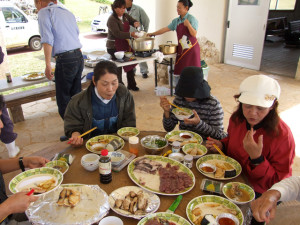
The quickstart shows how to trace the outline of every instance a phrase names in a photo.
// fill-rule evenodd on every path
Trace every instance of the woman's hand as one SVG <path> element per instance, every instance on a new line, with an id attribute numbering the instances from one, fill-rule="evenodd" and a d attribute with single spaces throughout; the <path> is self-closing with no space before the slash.
<path id="1" fill-rule="evenodd" d="M 7 215 L 14 213 L 21 213 L 25 212 L 28 207 L 29 207 L 30 203 L 36 201 L 38 198 L 38 196 L 31 195 L 29 196 L 26 195 L 26 192 L 19 192 L 11 196 L 5 201 L 2 204 L 9 210 L 9 214 Z"/>
<path id="2" fill-rule="evenodd" d="M 170 104 L 167 98 L 165 97 L 167 96 L 161 96 L 160 99 L 160 105 L 163 110 L 164 110 L 164 114 L 166 118 L 169 118 L 170 116 Z"/>
<path id="3" fill-rule="evenodd" d="M 218 152 L 213 145 L 214 144 L 218 146 L 220 150 L 223 150 L 223 147 L 222 143 L 218 140 L 208 137 L 206 141 L 206 148 L 212 151 L 217 153 Z"/>
<path id="4" fill-rule="evenodd" d="M 243 140 L 243 146 L 246 151 L 251 159 L 255 159 L 260 157 L 262 153 L 263 143 L 263 135 L 260 135 L 258 138 L 258 143 L 256 143 L 253 137 L 255 133 L 255 132 L 252 127 L 246 134 Z"/>
<path id="5" fill-rule="evenodd" d="M 43 167 L 48 161 L 49 163 L 49 160 L 43 157 L 34 156 L 32 157 L 24 157 L 23 159 L 23 163 L 26 169 L 27 168 L 36 168 Z"/>
<path id="6" fill-rule="evenodd" d="M 134 27 L 136 28 L 140 27 L 140 23 L 138 22 L 134 22 Z"/>
<path id="7" fill-rule="evenodd" d="M 69 143 L 74 147 L 79 147 L 83 145 L 83 138 L 79 137 L 80 135 L 80 133 L 79 132 L 74 132 L 73 131 L 72 136 L 69 140 Z"/>
<path id="8" fill-rule="evenodd" d="M 184 119 L 184 123 L 188 125 L 195 125 L 195 126 L 200 123 L 201 120 L 199 116 L 195 110 L 193 110 L 194 116 L 193 118 L 188 119 Z"/>
<path id="9" fill-rule="evenodd" d="M 183 25 L 187 27 L 191 25 L 188 19 L 185 19 L 183 23 L 185 24 Z"/>

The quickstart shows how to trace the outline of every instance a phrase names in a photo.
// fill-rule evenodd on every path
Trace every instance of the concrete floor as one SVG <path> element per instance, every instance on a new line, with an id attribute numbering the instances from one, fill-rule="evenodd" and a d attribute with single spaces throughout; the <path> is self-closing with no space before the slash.
<path id="1" fill-rule="evenodd" d="M 45 147 L 50 146 L 59 141 L 59 137 L 64 134 L 63 129 L 63 122 L 57 112 L 56 102 L 49 99 L 43 100 L 22 105 L 26 121 L 15 124 L 15 132 L 19 133 L 16 142 L 21 149 L 20 156 L 24 156 L 29 155 Z M 212 89 L 212 94 L 219 99 L 223 107 L 225 115 L 224 122 L 225 129 L 227 129 L 229 118 L 237 104 L 232 96 L 238 93 L 239 84 L 247 77 L 253 75 L 260 74 L 262 72 L 224 64 L 209 65 L 210 68 L 208 77 L 208 81 Z M 154 130 L 163 131 L 162 120 L 162 110 L 159 105 L 159 97 L 155 95 L 154 88 L 154 79 L 153 66 L 149 64 L 150 70 L 150 77 L 144 80 L 139 73 L 136 78 L 140 91 L 133 94 L 136 106 L 137 126 L 140 130 Z M 296 157 L 293 166 L 293 175 L 300 176 L 300 128 L 299 124 L 300 106 L 300 81 L 287 77 L 281 76 L 269 75 L 277 80 L 280 84 L 282 91 L 280 99 L 279 109 L 281 117 L 290 127 L 293 133 L 296 143 Z M 0 157 L 4 158 L 8 157 L 4 144 L 0 143 Z M 282 215 L 287 215 L 285 210 Z M 127 80 L 124 76 L 123 81 Z M 169 96 L 170 101 L 173 98 Z"/>

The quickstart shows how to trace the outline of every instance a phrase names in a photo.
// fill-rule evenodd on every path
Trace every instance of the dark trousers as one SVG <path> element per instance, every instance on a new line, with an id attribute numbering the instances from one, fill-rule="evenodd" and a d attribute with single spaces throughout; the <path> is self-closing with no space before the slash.
<path id="1" fill-rule="evenodd" d="M 135 74 L 134 70 L 133 69 L 127 72 L 127 78 L 128 88 L 134 88 L 136 87 Z M 120 83 L 124 84 L 122 80 L 122 67 L 118 67 L 118 77 L 119 83 Z M 107 52 L 111 55 L 113 60 L 116 60 L 116 58 L 114 54 L 116 51 L 116 49 L 107 49 Z"/>
<path id="2" fill-rule="evenodd" d="M 17 134 L 13 132 L 14 125 L 9 116 L 6 106 L 2 108 L 2 111 L 1 120 L 3 124 L 3 129 L 2 127 L 0 135 L 0 139 L 4 144 L 8 144 L 12 142 L 17 138 Z"/>
<path id="3" fill-rule="evenodd" d="M 81 77 L 84 66 L 84 60 L 82 54 L 80 50 L 74 50 L 76 51 L 64 53 L 56 57 L 55 79 L 56 91 L 56 98 L 59 114 L 63 120 L 65 111 L 65 110 L 72 96 L 80 92 L 81 92 Z"/>

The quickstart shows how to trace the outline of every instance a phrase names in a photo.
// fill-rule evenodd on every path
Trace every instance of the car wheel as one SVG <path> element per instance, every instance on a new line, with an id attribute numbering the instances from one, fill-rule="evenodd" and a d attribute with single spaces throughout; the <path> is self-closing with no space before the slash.
<path id="1" fill-rule="evenodd" d="M 34 37 L 32 38 L 31 38 L 29 42 L 29 46 L 32 50 L 36 51 L 41 50 L 42 46 L 41 42 L 41 38 L 39 37 Z"/>

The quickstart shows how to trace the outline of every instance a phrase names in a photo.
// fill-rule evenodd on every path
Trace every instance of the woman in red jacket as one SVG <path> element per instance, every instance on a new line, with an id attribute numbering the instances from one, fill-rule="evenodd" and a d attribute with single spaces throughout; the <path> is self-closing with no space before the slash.
<path id="1" fill-rule="evenodd" d="M 256 193 L 257 198 L 264 192 L 268 190 L 274 184 L 287 177 L 292 176 L 292 163 L 295 156 L 295 144 L 293 136 L 290 129 L 279 117 L 277 110 L 280 93 L 280 87 L 277 81 L 265 75 L 256 75 L 247 78 L 240 84 L 240 94 L 234 97 L 239 101 L 238 109 L 231 116 L 228 129 L 228 137 L 218 141 L 213 139 L 209 139 L 206 144 L 209 149 L 213 149 L 213 143 L 223 150 L 227 155 L 237 160 L 241 165 L 244 173 L 253 187 Z"/>

